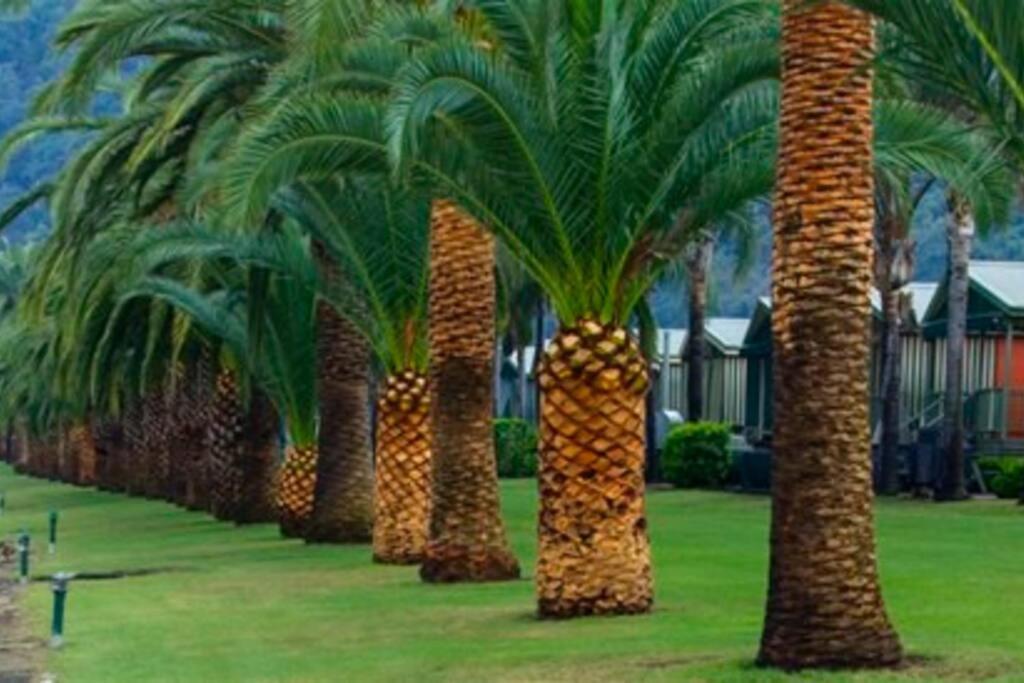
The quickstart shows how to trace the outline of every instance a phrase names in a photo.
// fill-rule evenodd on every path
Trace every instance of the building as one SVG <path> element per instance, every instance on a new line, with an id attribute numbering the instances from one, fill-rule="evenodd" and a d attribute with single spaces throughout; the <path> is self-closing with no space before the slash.
<path id="1" fill-rule="evenodd" d="M 1024 442 L 1024 262 L 971 261 L 970 265 L 964 383 L 966 406 L 965 415 L 966 427 L 983 448 L 995 450 L 1008 442 Z M 932 364 L 928 389 L 933 396 L 941 397 L 945 387 L 946 372 L 945 363 L 948 304 L 947 290 L 944 284 L 939 286 L 922 322 L 923 338 L 932 345 Z"/>

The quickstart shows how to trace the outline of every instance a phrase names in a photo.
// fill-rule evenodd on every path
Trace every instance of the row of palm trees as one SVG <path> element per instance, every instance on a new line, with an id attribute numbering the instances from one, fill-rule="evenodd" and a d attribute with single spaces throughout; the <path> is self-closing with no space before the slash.
<path id="1" fill-rule="evenodd" d="M 864 4 L 889 20 L 877 61 L 873 19 L 843 3 L 763 0 L 477 0 L 412 3 L 359 0 L 121 0 L 80 4 L 61 28 L 55 44 L 70 55 L 63 75 L 39 94 L 32 117 L 0 146 L 0 160 L 38 134 L 80 128 L 87 141 L 59 174 L 15 206 L 47 200 L 54 225 L 0 334 L 3 417 L 22 434 L 29 466 L 53 476 L 68 462 L 72 479 L 166 498 L 237 521 L 278 520 L 283 533 L 313 542 L 372 542 L 376 561 L 419 565 L 424 581 L 500 581 L 520 576 L 501 521 L 491 429 L 497 320 L 529 317 L 495 310 L 525 278 L 544 293 L 559 326 L 537 369 L 542 396 L 537 601 L 541 617 L 639 613 L 652 609 L 653 581 L 644 499 L 645 423 L 650 361 L 633 329 L 651 326 L 646 296 L 661 276 L 707 235 L 743 223 L 775 185 L 776 456 L 770 591 L 760 662 L 785 668 L 892 665 L 903 655 L 882 603 L 875 563 L 867 409 L 869 297 L 876 205 L 906 223 L 920 179 L 939 178 L 981 224 L 1004 219 L 1012 194 L 1021 120 L 1001 108 L 1020 107 L 1021 45 L 994 28 L 1006 16 L 966 0 Z M 121 112 L 96 116 L 95 101 L 112 86 L 121 94 Z M 286 427 L 284 458 L 275 458 L 278 420 Z M 979 88 L 1009 93 L 993 105 Z"/>

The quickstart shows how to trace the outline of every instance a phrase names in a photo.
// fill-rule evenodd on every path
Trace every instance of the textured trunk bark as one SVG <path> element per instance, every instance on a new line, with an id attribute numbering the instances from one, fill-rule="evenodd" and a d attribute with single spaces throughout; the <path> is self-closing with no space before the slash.
<path id="1" fill-rule="evenodd" d="M 144 483 L 144 493 L 147 497 L 157 499 L 170 499 L 170 431 L 171 425 L 166 392 L 162 386 L 149 390 L 143 400 L 143 417 L 147 472 Z"/>
<path id="2" fill-rule="evenodd" d="M 230 368 L 222 366 L 218 374 L 212 399 L 208 440 L 210 452 L 209 456 L 210 494 L 210 512 L 217 519 L 231 521 L 238 517 L 243 482 L 242 467 L 246 456 L 244 437 L 244 410 L 235 374 Z"/>
<path id="3" fill-rule="evenodd" d="M 61 424 L 56 430 L 59 463 L 58 474 L 59 480 L 65 483 L 72 484 L 77 483 L 77 453 L 73 447 L 70 433 L 71 427 L 66 424 Z"/>
<path id="4" fill-rule="evenodd" d="M 315 498 L 318 452 L 316 444 L 288 445 L 278 476 L 277 504 L 279 517 L 279 525 L 282 536 L 292 538 L 301 538 L 305 536 L 312 518 Z"/>
<path id="5" fill-rule="evenodd" d="M 123 455 L 124 447 L 124 442 L 122 422 L 112 417 L 108 417 L 101 420 L 94 426 L 93 437 L 97 447 L 97 465 L 99 489 L 118 493 L 124 490 Z"/>
<path id="6" fill-rule="evenodd" d="M 132 403 L 126 410 L 124 415 L 125 457 L 123 463 L 124 468 L 126 492 L 133 496 L 145 496 L 150 464 L 147 451 L 147 442 L 145 431 L 143 401 L 139 398 L 134 398 Z"/>
<path id="7" fill-rule="evenodd" d="M 188 390 L 181 406 L 183 411 L 181 437 L 182 456 L 185 461 L 184 472 L 184 506 L 193 510 L 209 510 L 211 505 L 210 446 L 210 432 L 217 419 L 214 411 L 215 365 L 212 349 L 203 348 L 195 364 L 191 369 L 192 381 L 188 383 Z"/>
<path id="8" fill-rule="evenodd" d="M 385 564 L 419 564 L 424 556 L 430 517 L 432 482 L 432 459 L 427 378 L 410 371 L 388 378 L 378 404 L 375 481 L 375 523 L 373 531 L 373 561 Z"/>
<path id="9" fill-rule="evenodd" d="M 686 258 L 686 264 L 689 280 L 689 342 L 687 346 L 687 421 L 694 422 L 702 420 L 704 416 L 704 367 L 707 354 L 705 328 L 708 291 L 708 277 L 714 250 L 714 240 L 709 236 L 702 236 L 691 248 Z"/>
<path id="10" fill-rule="evenodd" d="M 638 345 L 625 329 L 604 327 L 593 321 L 581 321 L 574 329 L 562 329 L 545 354 L 539 379 L 543 390 L 539 484 L 540 492 L 539 551 L 536 577 L 540 616 L 560 618 L 600 614 L 629 614 L 649 611 L 654 600 L 644 495 L 645 425 L 645 395 L 648 384 L 647 364 Z"/>
<path id="11" fill-rule="evenodd" d="M 430 381 L 433 446 L 433 495 L 428 542 L 420 577 L 431 582 L 490 581 L 518 578 L 520 569 L 510 549 L 501 515 L 493 432 L 496 355 L 495 308 L 495 245 L 492 237 L 471 217 L 451 202 L 439 200 L 432 207 L 430 265 Z"/>
<path id="12" fill-rule="evenodd" d="M 873 22 L 868 16 L 834 1 L 808 5 L 804 0 L 784 0 L 781 138 L 776 202 L 773 265 L 774 407 L 773 507 L 768 601 L 758 663 L 785 669 L 893 666 L 902 660 L 901 645 L 887 617 L 878 581 L 874 533 L 869 414 L 870 296 L 874 213 L 872 99 Z"/>
<path id="13" fill-rule="evenodd" d="M 319 439 L 319 454 L 315 510 L 306 538 L 312 542 L 361 543 L 371 541 L 373 522 L 373 484 L 370 403 L 370 350 L 367 342 L 355 327 L 325 302 L 318 307 L 317 329 L 320 426 Z M 337 278 L 336 269 L 320 247 L 317 252 L 321 269 L 327 278 Z"/>
<path id="14" fill-rule="evenodd" d="M 69 435 L 70 447 L 75 456 L 76 469 L 73 475 L 74 483 L 81 486 L 94 486 L 97 482 L 97 456 L 96 445 L 92 434 L 91 419 L 87 417 L 77 422 L 71 429 Z"/>
<path id="15" fill-rule="evenodd" d="M 900 489 L 899 455 L 901 412 L 900 400 L 901 376 L 901 294 L 890 286 L 882 288 L 881 295 L 884 317 L 884 325 L 881 363 L 882 367 L 881 384 L 882 406 L 882 431 L 880 447 L 881 472 L 879 490 L 886 495 L 896 495 Z"/>
<path id="16" fill-rule="evenodd" d="M 967 500 L 965 472 L 963 397 L 964 391 L 963 368 L 966 338 L 966 327 L 969 281 L 969 262 L 974 230 L 974 223 L 968 207 L 959 197 L 950 196 L 951 217 L 948 227 L 949 257 L 946 380 L 942 442 L 944 458 L 936 491 L 937 499 L 948 501 Z"/>
<path id="17" fill-rule="evenodd" d="M 237 524 L 271 523 L 277 519 L 277 511 L 274 502 L 275 475 L 278 461 L 279 416 L 272 402 L 263 392 L 254 389 L 243 425 L 242 459 L 240 463 L 240 482 L 239 499 L 234 520 Z"/>

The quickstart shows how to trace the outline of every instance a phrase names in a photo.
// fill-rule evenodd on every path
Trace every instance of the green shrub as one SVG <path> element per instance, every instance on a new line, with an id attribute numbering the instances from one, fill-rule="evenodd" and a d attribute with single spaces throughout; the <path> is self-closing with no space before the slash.
<path id="1" fill-rule="evenodd" d="M 699 422 L 680 425 L 672 429 L 667 438 L 662 456 L 663 473 L 667 481 L 683 488 L 720 488 L 726 483 L 731 470 L 732 464 L 728 449 L 730 441 L 730 430 L 727 424 L 707 422 Z"/>
<path id="2" fill-rule="evenodd" d="M 538 435 L 533 425 L 525 420 L 517 419 L 499 419 L 494 421 L 494 434 L 499 478 L 525 478 L 537 476 Z"/>
<path id="3" fill-rule="evenodd" d="M 978 463 L 987 488 L 1000 498 L 1009 499 L 1016 499 L 1024 489 L 1024 458 L 1008 456 L 1004 457 L 987 457 L 979 459 Z"/>

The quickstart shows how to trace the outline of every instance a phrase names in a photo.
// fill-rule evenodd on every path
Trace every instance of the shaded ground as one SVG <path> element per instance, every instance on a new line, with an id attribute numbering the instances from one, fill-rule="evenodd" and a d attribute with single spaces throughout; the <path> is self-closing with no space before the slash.
<path id="1" fill-rule="evenodd" d="M 764 608 L 769 506 L 765 498 L 689 492 L 658 492 L 649 498 L 655 556 L 656 612 L 643 617 L 541 623 L 533 617 L 532 580 L 485 586 L 424 586 L 413 568 L 373 567 L 368 548 L 309 547 L 280 539 L 272 526 L 238 529 L 170 506 L 19 478 L 0 468 L 0 491 L 7 492 L 8 514 L 0 518 L 0 537 L 26 525 L 42 540 L 49 508 L 61 510 L 61 539 L 56 557 L 37 557 L 36 575 L 59 571 L 128 572 L 151 568 L 186 570 L 71 585 L 66 646 L 58 652 L 45 651 L 45 667 L 71 683 L 139 681 L 224 682 L 433 681 L 474 683 L 543 681 L 629 682 L 660 681 L 751 683 L 864 683 L 934 681 L 1024 683 L 1024 509 L 994 501 L 942 506 L 904 500 L 879 505 L 880 554 L 886 599 L 912 659 L 902 672 L 784 675 L 752 668 Z M 516 551 L 528 576 L 534 564 L 535 483 L 515 482 L 503 484 L 505 514 Z M 33 583 L 22 603 L 31 633 L 46 636 L 51 598 L 47 585 Z"/>

